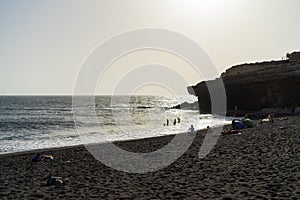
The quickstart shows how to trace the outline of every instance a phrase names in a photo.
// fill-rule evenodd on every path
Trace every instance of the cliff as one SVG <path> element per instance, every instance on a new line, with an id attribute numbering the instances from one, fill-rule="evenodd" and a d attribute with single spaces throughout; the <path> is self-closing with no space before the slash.
<path id="1" fill-rule="evenodd" d="M 300 105 L 300 52 L 295 52 L 291 54 L 287 54 L 287 60 L 265 62 L 249 64 L 245 64 L 234 66 L 222 73 L 220 78 L 213 80 L 198 83 L 197 85 L 188 87 L 189 93 L 198 96 L 198 101 L 200 113 L 211 113 L 211 104 L 210 95 L 208 91 L 207 84 L 211 84 L 221 78 L 224 82 L 227 99 L 227 111 L 229 112 L 233 110 L 248 111 L 259 111 L 270 108 L 275 109 L 287 109 L 291 111 Z"/>

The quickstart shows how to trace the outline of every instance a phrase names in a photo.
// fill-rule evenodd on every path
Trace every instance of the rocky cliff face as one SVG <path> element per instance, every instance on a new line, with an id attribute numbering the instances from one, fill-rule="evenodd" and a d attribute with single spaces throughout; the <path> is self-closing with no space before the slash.
<path id="1" fill-rule="evenodd" d="M 299 52 L 297 52 L 288 55 L 295 55 L 287 60 L 266 62 L 250 64 L 246 64 L 235 66 L 227 70 L 220 76 L 223 80 L 225 87 L 227 99 L 227 110 L 258 111 L 268 108 L 284 108 L 292 111 L 295 108 L 300 106 L 300 62 Z M 207 84 L 218 80 L 212 80 L 205 82 L 201 82 L 194 86 L 188 87 L 189 93 L 197 96 L 199 105 L 200 113 L 211 113 L 211 104 L 210 95 L 208 91 Z"/>

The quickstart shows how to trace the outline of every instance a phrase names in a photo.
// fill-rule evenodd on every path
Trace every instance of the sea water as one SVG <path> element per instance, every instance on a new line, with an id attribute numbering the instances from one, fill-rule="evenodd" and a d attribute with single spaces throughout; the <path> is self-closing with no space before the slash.
<path id="1" fill-rule="evenodd" d="M 220 117 L 211 115 L 200 115 L 198 110 L 168 109 L 183 102 L 192 102 L 196 100 L 193 96 L 170 97 L 160 96 L 96 96 L 94 103 L 94 114 L 87 109 L 85 112 L 85 106 L 90 106 L 83 103 L 82 106 L 83 112 L 75 113 L 72 107 L 72 96 L 0 96 L 0 153 L 16 152 L 37 149 L 56 147 L 70 146 L 89 143 L 145 138 L 186 132 L 192 124 L 197 130 L 209 126 L 219 125 L 230 122 Z M 165 125 L 168 118 L 169 126 Z M 176 125 L 172 124 L 176 118 Z M 178 118 L 180 118 L 180 123 L 178 123 Z"/>

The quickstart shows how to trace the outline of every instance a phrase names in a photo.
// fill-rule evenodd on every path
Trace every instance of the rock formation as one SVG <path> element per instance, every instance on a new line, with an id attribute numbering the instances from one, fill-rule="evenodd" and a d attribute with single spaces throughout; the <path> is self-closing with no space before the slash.
<path id="1" fill-rule="evenodd" d="M 199 83 L 195 86 L 188 87 L 189 93 L 197 96 L 198 100 L 200 113 L 211 113 L 211 101 L 207 86 L 209 84 L 217 81 L 221 78 L 224 82 L 227 99 L 227 113 L 233 110 L 240 111 L 259 111 L 269 109 L 278 109 L 278 108 L 292 111 L 295 108 L 300 106 L 300 52 L 295 52 L 291 54 L 287 54 L 287 59 L 285 60 L 246 64 L 234 66 L 222 73 L 220 78 L 217 79 Z"/>
<path id="2" fill-rule="evenodd" d="M 197 101 L 192 103 L 185 102 L 172 107 L 169 109 L 176 109 L 191 110 L 199 110 L 198 102 Z"/>

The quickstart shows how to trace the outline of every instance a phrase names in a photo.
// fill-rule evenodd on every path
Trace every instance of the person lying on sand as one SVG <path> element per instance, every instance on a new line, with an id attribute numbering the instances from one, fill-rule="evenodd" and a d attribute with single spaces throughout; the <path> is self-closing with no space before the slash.
<path id="1" fill-rule="evenodd" d="M 32 159 L 32 162 L 40 161 L 45 160 L 50 160 L 48 159 L 52 160 L 55 158 L 51 155 L 44 154 L 38 153 L 35 155 L 34 156 Z"/>
<path id="2" fill-rule="evenodd" d="M 61 186 L 64 185 L 69 182 L 69 179 L 64 179 L 61 177 L 55 177 L 51 175 L 53 174 L 49 173 L 47 177 L 47 181 L 46 185 L 49 186 L 55 185 L 56 189 L 57 188 Z"/>
<path id="3" fill-rule="evenodd" d="M 260 120 L 260 124 L 267 123 L 274 123 L 274 114 L 270 114 L 267 116 L 268 117 Z"/>
<path id="4" fill-rule="evenodd" d="M 237 130 L 232 129 L 225 131 L 223 130 L 221 133 L 221 135 L 228 135 L 233 134 L 237 134 L 240 132 Z"/>

